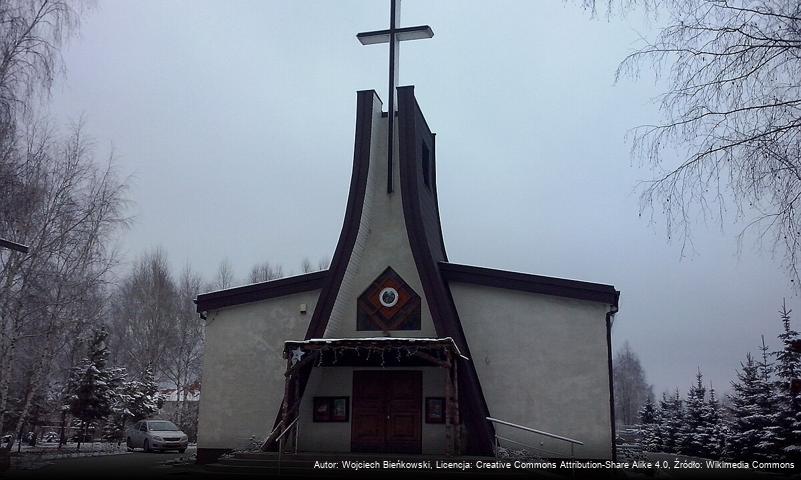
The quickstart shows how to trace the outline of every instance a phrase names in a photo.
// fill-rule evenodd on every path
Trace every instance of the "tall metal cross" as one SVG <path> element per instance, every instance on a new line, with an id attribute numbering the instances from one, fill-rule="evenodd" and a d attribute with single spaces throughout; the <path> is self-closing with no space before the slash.
<path id="1" fill-rule="evenodd" d="M 398 81 L 399 63 L 399 49 L 401 41 L 431 38 L 434 34 L 430 26 L 426 25 L 411 27 L 398 27 L 400 19 L 401 0 L 391 0 L 390 23 L 389 29 L 359 33 L 356 38 L 364 45 L 389 43 L 389 81 L 388 94 L 389 98 L 388 119 L 387 166 L 388 164 L 387 193 L 393 193 L 393 162 L 394 130 L 396 103 L 396 89 Z"/>

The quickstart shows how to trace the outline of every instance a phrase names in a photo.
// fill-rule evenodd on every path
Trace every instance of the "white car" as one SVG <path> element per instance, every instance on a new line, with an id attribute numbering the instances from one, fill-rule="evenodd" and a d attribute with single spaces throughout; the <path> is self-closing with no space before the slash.
<path id="1" fill-rule="evenodd" d="M 141 420 L 128 429 L 126 437 L 126 443 L 129 451 L 133 451 L 136 448 L 141 448 L 146 452 L 170 450 L 176 450 L 181 453 L 184 453 L 188 444 L 188 436 L 183 432 L 172 422 L 164 420 Z"/>

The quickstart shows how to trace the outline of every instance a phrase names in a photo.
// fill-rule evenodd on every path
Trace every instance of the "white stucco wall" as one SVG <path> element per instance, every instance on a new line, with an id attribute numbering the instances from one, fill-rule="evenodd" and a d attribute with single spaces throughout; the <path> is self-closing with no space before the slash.
<path id="1" fill-rule="evenodd" d="M 442 454 L 446 452 L 444 424 L 425 424 L 425 410 L 423 402 L 426 397 L 445 397 L 445 370 L 438 367 L 407 367 L 389 368 L 321 367 L 314 369 L 307 385 L 307 393 L 302 400 L 299 418 L 300 431 L 300 441 L 299 450 L 306 452 L 349 452 L 351 444 L 351 422 L 313 423 L 313 396 L 344 396 L 349 397 L 350 418 L 352 419 L 352 390 L 354 370 L 386 370 L 423 371 L 423 379 L 421 404 L 422 438 L 422 454 Z"/>
<path id="2" fill-rule="evenodd" d="M 387 267 L 391 267 L 421 297 L 421 330 L 387 332 L 392 337 L 436 337 L 436 332 L 410 246 L 403 212 L 397 144 L 393 164 L 395 187 L 392 195 L 386 192 L 387 167 L 386 143 L 387 118 L 381 116 L 381 103 L 376 99 L 373 112 L 370 163 L 362 215 L 356 241 L 325 332 L 325 338 L 347 338 L 385 336 L 385 331 L 357 331 L 357 299 Z M 312 423 L 312 400 L 314 396 L 348 396 L 352 401 L 352 383 L 354 367 L 321 367 L 313 370 L 302 401 L 300 421 L 300 449 L 304 451 L 331 452 L 346 452 L 350 450 L 351 423 Z M 434 367 L 398 368 L 399 370 L 423 370 L 423 399 L 427 396 L 444 396 L 445 377 L 442 369 Z M 422 424 L 422 452 L 427 453 L 443 453 L 445 449 L 445 425 Z M 371 368 L 358 368 L 365 371 Z"/>
<path id="3" fill-rule="evenodd" d="M 496 418 L 579 440 L 586 444 L 576 448 L 576 455 L 585 458 L 611 458 L 612 435 L 611 430 L 606 314 L 610 306 L 600 303 L 455 282 L 450 286 L 491 416 Z M 498 434 L 523 442 L 544 448 L 562 453 L 569 451 L 565 444 L 504 426 L 496 428 Z"/>
<path id="4" fill-rule="evenodd" d="M 252 434 L 262 438 L 270 430 L 283 398 L 285 362 L 281 354 L 284 340 L 303 340 L 320 292 L 316 291 L 223 309 L 210 313 L 207 323 L 203 378 L 203 394 L 200 409 L 199 448 L 232 448 L 245 443 Z M 356 331 L 358 296 L 389 266 L 421 297 L 421 329 L 417 331 L 392 331 L 391 336 L 416 337 L 436 337 L 436 332 L 410 247 L 403 213 L 398 154 L 396 145 L 394 168 L 395 190 L 387 195 L 386 133 L 388 121 L 381 114 L 381 102 L 376 98 L 372 114 L 371 155 L 364 204 L 356 241 L 324 334 L 326 338 L 366 337 L 383 336 L 383 331 Z M 351 397 L 352 368 L 326 369 L 330 378 L 320 382 L 321 368 L 315 368 L 304 395 L 303 412 L 311 412 L 311 398 L 316 395 L 342 395 Z M 317 442 L 326 437 L 327 430 L 335 430 L 324 444 L 317 445 L 323 451 L 342 451 L 338 445 L 350 446 L 350 423 L 345 431 L 336 432 L 343 424 L 314 424 L 312 436 L 307 425 L 301 424 L 304 441 Z M 423 425 L 423 450 L 438 451 L 432 445 L 445 439 L 433 440 L 440 425 Z M 444 383 L 435 367 L 424 373 L 424 395 L 430 382 L 440 383 L 433 396 L 441 396 Z M 308 303 L 308 314 L 299 316 L 297 306 L 302 303 Z"/>
<path id="5" fill-rule="evenodd" d="M 393 268 L 421 298 L 421 330 L 391 332 L 391 336 L 415 337 L 436 337 L 435 331 L 430 312 L 410 247 L 403 212 L 397 144 L 393 164 L 395 187 L 392 194 L 386 194 L 387 171 L 386 136 L 388 119 L 381 116 L 381 103 L 376 99 L 373 114 L 370 163 L 363 210 L 359 229 L 353 251 L 328 323 L 325 338 L 345 338 L 383 336 L 382 332 L 356 330 L 357 298 L 387 267 Z"/>
<path id="6" fill-rule="evenodd" d="M 206 323 L 206 342 L 204 351 L 198 439 L 198 448 L 236 448 L 246 445 L 250 437 L 264 438 L 271 430 L 282 401 L 285 387 L 284 376 L 286 364 L 282 356 L 285 339 L 303 339 L 320 292 L 316 290 L 221 309 L 209 313 Z M 300 304 L 308 304 L 307 314 L 300 314 Z"/>

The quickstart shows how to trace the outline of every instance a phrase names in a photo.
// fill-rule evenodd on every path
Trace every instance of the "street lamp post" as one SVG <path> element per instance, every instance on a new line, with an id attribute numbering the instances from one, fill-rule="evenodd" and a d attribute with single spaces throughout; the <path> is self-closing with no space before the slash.
<path id="1" fill-rule="evenodd" d="M 28 253 L 29 247 L 25 245 L 14 242 L 1 238 L 0 239 L 0 247 L 1 247 L 17 251 L 23 253 Z"/>

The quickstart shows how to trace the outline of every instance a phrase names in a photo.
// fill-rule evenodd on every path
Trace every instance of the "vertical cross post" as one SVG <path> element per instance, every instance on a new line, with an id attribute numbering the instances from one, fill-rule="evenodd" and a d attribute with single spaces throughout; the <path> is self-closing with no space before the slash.
<path id="1" fill-rule="evenodd" d="M 393 165 L 394 143 L 394 130 L 396 101 L 397 97 L 396 92 L 399 76 L 399 44 L 396 31 L 398 23 L 400 22 L 400 10 L 401 0 L 391 0 L 390 24 L 389 33 L 390 37 L 389 42 L 389 70 L 388 99 L 389 103 L 388 110 L 388 119 L 387 166 L 388 170 L 387 181 L 387 193 L 393 193 Z"/>
<path id="2" fill-rule="evenodd" d="M 357 34 L 357 39 L 364 45 L 389 43 L 389 70 L 388 93 L 389 107 L 388 111 L 387 154 L 387 193 L 393 193 L 393 169 L 394 135 L 396 100 L 396 89 L 399 77 L 399 47 L 401 41 L 429 38 L 433 37 L 433 30 L 427 25 L 412 27 L 399 27 L 400 19 L 401 0 L 390 0 L 391 4 L 390 19 L 390 28 L 386 30 L 364 32 Z"/>

